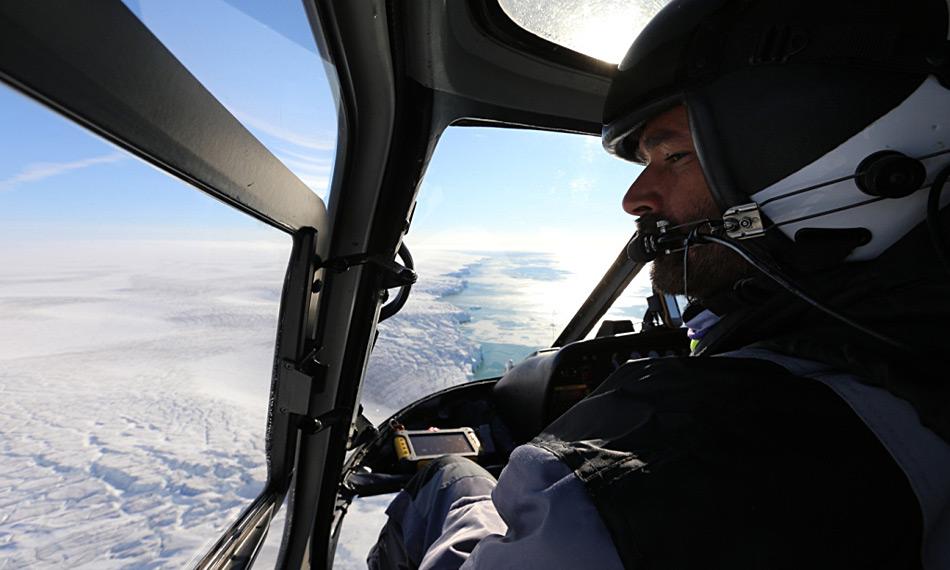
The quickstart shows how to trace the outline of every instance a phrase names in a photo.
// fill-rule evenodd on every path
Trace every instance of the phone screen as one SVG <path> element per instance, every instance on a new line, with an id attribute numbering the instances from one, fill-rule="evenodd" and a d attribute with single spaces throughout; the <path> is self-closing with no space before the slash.
<path id="1" fill-rule="evenodd" d="M 465 454 L 472 453 L 476 451 L 463 433 L 446 433 L 433 432 L 424 434 L 414 433 L 410 437 L 411 444 L 416 456 L 444 455 L 449 454 Z"/>

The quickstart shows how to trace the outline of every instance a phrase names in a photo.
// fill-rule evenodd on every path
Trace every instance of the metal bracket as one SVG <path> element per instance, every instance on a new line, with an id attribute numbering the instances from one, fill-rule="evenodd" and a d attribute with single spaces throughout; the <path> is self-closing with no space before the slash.
<path id="1" fill-rule="evenodd" d="M 654 329 L 661 326 L 673 329 L 681 327 L 683 323 L 677 300 L 674 295 L 661 293 L 654 290 L 654 294 L 647 298 L 648 304 L 648 309 L 644 315 L 641 332 Z"/>
<path id="2" fill-rule="evenodd" d="M 312 435 L 320 432 L 327 428 L 337 424 L 343 422 L 344 420 L 348 422 L 351 418 L 353 410 L 348 408 L 337 408 L 315 417 L 306 417 L 302 418 L 299 425 L 300 429 Z"/>
<path id="3" fill-rule="evenodd" d="M 339 408 L 315 417 L 309 415 L 309 402 L 314 383 L 323 381 L 328 367 L 317 359 L 316 354 L 318 350 L 314 348 L 299 364 L 286 360 L 281 361 L 280 367 L 277 399 L 279 412 L 302 416 L 297 427 L 310 434 L 314 434 L 344 420 L 350 421 L 352 410 L 345 408 Z"/>
<path id="4" fill-rule="evenodd" d="M 337 272 L 344 272 L 352 267 L 369 264 L 374 265 L 384 271 L 383 283 L 380 288 L 387 289 L 401 287 L 414 284 L 418 278 L 416 272 L 381 254 L 362 253 L 339 257 L 323 261 L 317 260 L 317 268 L 325 268 Z"/>
<path id="5" fill-rule="evenodd" d="M 278 373 L 277 404 L 279 412 L 306 415 L 309 411 L 309 401 L 315 381 L 322 382 L 327 370 L 327 366 L 319 361 L 316 356 L 317 349 L 313 349 L 299 364 L 287 359 L 281 361 Z"/>
<path id="6" fill-rule="evenodd" d="M 379 432 L 376 428 L 363 413 L 363 408 L 361 404 L 359 412 L 354 423 L 353 429 L 350 434 L 347 444 L 347 451 L 369 442 L 377 436 Z"/>
<path id="7" fill-rule="evenodd" d="M 758 204 L 752 202 L 727 209 L 723 215 L 724 229 L 728 237 L 735 239 L 748 239 L 762 236 L 765 232 Z"/>

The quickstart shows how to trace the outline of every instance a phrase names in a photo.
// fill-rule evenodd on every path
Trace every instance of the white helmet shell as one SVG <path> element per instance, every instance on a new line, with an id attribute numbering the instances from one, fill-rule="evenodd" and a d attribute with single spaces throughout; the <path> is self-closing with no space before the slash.
<path id="1" fill-rule="evenodd" d="M 854 250 L 846 260 L 857 261 L 875 258 L 925 219 L 929 187 L 937 172 L 950 165 L 950 152 L 921 160 L 927 171 L 927 181 L 923 188 L 904 198 L 883 198 L 876 200 L 859 189 L 853 176 L 858 166 L 866 157 L 883 150 L 893 150 L 913 158 L 919 158 L 950 150 L 950 90 L 942 86 L 934 77 L 930 77 L 902 103 L 839 146 L 805 167 L 751 196 L 754 201 L 762 205 L 761 211 L 791 239 L 802 228 L 849 228 L 862 227 L 871 231 L 872 238 L 869 243 Z M 776 198 L 785 194 L 849 176 L 853 178 L 783 198 Z M 950 189 L 942 194 L 941 207 L 950 203 Z M 824 212 L 834 212 L 813 217 Z"/>

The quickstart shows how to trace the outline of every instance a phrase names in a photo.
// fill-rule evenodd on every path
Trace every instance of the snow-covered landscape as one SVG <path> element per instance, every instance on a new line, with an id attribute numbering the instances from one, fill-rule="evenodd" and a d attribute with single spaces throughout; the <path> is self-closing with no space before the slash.
<path id="1" fill-rule="evenodd" d="M 28 246 L 4 251 L 0 282 L 0 440 L 0 568 L 40 567 L 107 568 L 182 567 L 257 495 L 265 482 L 264 432 L 279 290 L 289 248 L 281 244 L 119 243 L 115 244 L 72 244 L 67 248 Z"/>
<path id="2" fill-rule="evenodd" d="M 403 309 L 395 316 L 379 325 L 380 333 L 370 360 L 362 394 L 364 412 L 373 423 L 383 420 L 401 407 L 427 394 L 471 379 L 480 357 L 478 344 L 464 334 L 461 325 L 471 320 L 471 314 L 445 299 L 461 292 L 465 284 L 466 267 L 483 258 L 477 254 L 454 252 L 421 252 L 421 258 L 416 261 L 420 277 Z"/>
<path id="3" fill-rule="evenodd" d="M 265 481 L 264 433 L 279 296 L 290 244 L 281 242 L 117 242 L 34 244 L 4 250 L 0 262 L 0 461 L 0 567 L 147 568 L 186 566 L 259 493 Z M 402 312 L 383 324 L 362 393 L 367 415 L 376 422 L 424 394 L 472 379 L 484 364 L 482 345 L 511 337 L 522 350 L 551 341 L 550 300 L 540 304 L 554 281 L 570 282 L 570 274 L 543 256 L 425 251 L 415 252 L 420 279 Z M 366 551 L 375 539 L 388 497 L 355 502 L 346 520 L 336 562 L 338 568 L 363 568 Z M 259 563 L 262 568 L 275 558 L 281 529 L 274 525 Z"/>

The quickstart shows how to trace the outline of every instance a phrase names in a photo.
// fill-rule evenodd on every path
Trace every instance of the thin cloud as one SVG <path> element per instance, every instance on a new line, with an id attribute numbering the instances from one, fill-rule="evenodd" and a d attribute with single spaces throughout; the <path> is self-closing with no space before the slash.
<path id="1" fill-rule="evenodd" d="M 299 179 L 312 190 L 322 196 L 322 193 L 329 189 L 330 178 L 325 176 L 298 175 Z"/>
<path id="2" fill-rule="evenodd" d="M 276 152 L 279 159 L 300 179 L 315 192 L 323 197 L 329 186 L 333 165 L 329 158 L 315 158 L 309 155 L 283 150 Z"/>
<path id="3" fill-rule="evenodd" d="M 583 178 L 575 178 L 569 181 L 569 186 L 570 192 L 573 197 L 585 198 L 588 197 L 593 190 L 593 182 L 591 179 Z"/>
<path id="4" fill-rule="evenodd" d="M 309 163 L 311 163 L 315 166 L 320 165 L 324 165 L 331 166 L 333 157 L 328 154 L 327 158 L 321 157 L 317 157 L 312 153 L 306 153 L 296 152 L 285 148 L 281 148 L 276 151 L 277 156 L 283 158 L 288 157 L 291 159 L 295 159 Z"/>
<path id="5" fill-rule="evenodd" d="M 582 157 L 586 164 L 592 164 L 601 157 L 600 154 L 607 154 L 603 147 L 601 139 L 598 137 L 587 137 L 584 141 L 584 145 Z"/>
<path id="6" fill-rule="evenodd" d="M 332 165 L 329 161 L 311 160 L 302 160 L 290 158 L 286 158 L 282 153 L 278 153 L 277 155 L 287 167 L 295 172 L 299 172 L 314 174 L 329 174 L 332 169 Z"/>
<path id="7" fill-rule="evenodd" d="M 102 164 L 113 163 L 125 159 L 126 155 L 118 152 L 105 155 L 70 162 L 52 163 L 35 163 L 27 165 L 22 171 L 4 180 L 0 180 L 0 191 L 10 190 L 22 184 L 38 181 L 68 172 Z"/>
<path id="8" fill-rule="evenodd" d="M 238 119 L 248 127 L 297 146 L 314 150 L 326 151 L 333 150 L 336 144 L 335 135 L 331 137 L 314 136 L 273 124 L 265 120 L 246 113 L 235 113 Z"/>

